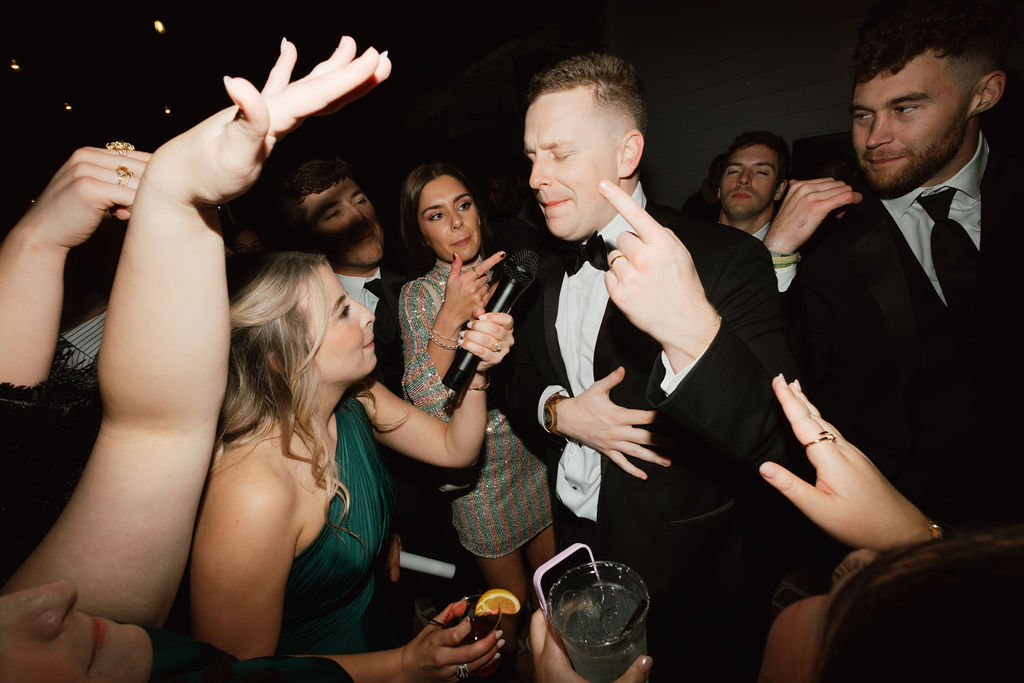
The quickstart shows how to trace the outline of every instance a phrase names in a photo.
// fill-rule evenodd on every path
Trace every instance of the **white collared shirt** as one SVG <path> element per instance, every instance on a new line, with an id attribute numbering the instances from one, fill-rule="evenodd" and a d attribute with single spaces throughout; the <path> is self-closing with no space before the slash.
<path id="1" fill-rule="evenodd" d="M 372 313 L 376 314 L 376 307 L 379 300 L 377 296 L 365 288 L 365 284 L 372 280 L 380 279 L 380 268 L 378 268 L 373 275 L 366 278 L 355 276 L 348 276 L 335 273 L 345 290 L 346 294 L 354 300 L 367 307 Z"/>
<path id="2" fill-rule="evenodd" d="M 917 200 L 920 195 L 929 195 L 950 187 L 956 189 L 948 216 L 962 225 L 976 247 L 980 250 L 981 240 L 981 182 L 987 163 L 989 147 L 983 135 L 979 134 L 977 148 L 971 160 L 950 179 L 934 187 L 918 188 L 900 197 L 881 201 L 897 225 L 939 296 L 945 302 L 932 259 L 930 241 L 934 222 Z"/>
<path id="3" fill-rule="evenodd" d="M 610 297 L 604 283 L 604 273 L 587 262 L 571 277 L 563 275 L 555 326 L 561 354 L 570 383 L 572 395 L 578 396 L 595 382 L 593 363 L 597 338 Z M 601 478 L 601 453 L 574 440 L 567 440 L 556 472 L 556 493 L 561 502 L 579 517 L 597 521 L 597 508 Z M 598 237 L 604 239 L 610 251 L 617 248 L 616 241 L 619 235 L 626 231 L 635 232 L 621 216 L 616 214 L 615 218 L 599 231 Z M 688 366 L 676 374 L 663 351 L 661 355 L 666 374 L 661 386 L 667 395 L 676 388 L 693 365 Z M 565 388 L 552 384 L 543 391 L 538 406 L 538 420 L 544 424 L 543 406 L 546 399 L 556 392 L 566 393 Z M 639 182 L 632 198 L 646 209 L 647 199 Z"/>

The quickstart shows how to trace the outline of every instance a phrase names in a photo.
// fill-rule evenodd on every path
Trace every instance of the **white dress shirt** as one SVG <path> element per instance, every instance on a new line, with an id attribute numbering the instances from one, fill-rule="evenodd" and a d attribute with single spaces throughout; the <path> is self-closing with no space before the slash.
<path id="1" fill-rule="evenodd" d="M 987 163 L 989 147 L 984 137 L 979 133 L 977 148 L 971 160 L 950 179 L 936 186 L 916 189 L 900 197 L 881 201 L 897 225 L 939 296 L 945 302 L 932 259 L 931 250 L 931 231 L 935 223 L 917 200 L 920 195 L 932 194 L 951 187 L 956 189 L 948 216 L 963 226 L 976 247 L 980 250 L 981 240 L 981 182 Z"/>
<path id="2" fill-rule="evenodd" d="M 379 299 L 376 295 L 365 288 L 365 284 L 372 280 L 380 279 L 380 269 L 378 268 L 373 275 L 365 278 L 356 276 L 348 276 L 335 273 L 345 290 L 346 294 L 354 300 L 367 307 L 372 313 L 376 314 L 376 307 Z"/>
<path id="3" fill-rule="evenodd" d="M 609 298 L 604 282 L 604 273 L 586 262 L 574 276 L 563 276 L 555 325 L 559 346 L 573 396 L 578 396 L 596 381 L 593 364 L 597 339 Z M 601 477 L 601 453 L 574 440 L 568 439 L 556 472 L 556 493 L 561 502 L 579 517 L 597 521 L 597 507 Z M 604 239 L 610 250 L 615 249 L 618 236 L 626 231 L 635 232 L 619 214 L 600 231 L 598 237 Z M 668 394 L 676 388 L 694 363 L 675 373 L 663 351 L 661 357 L 667 373 L 660 387 Z M 546 399 L 555 393 L 568 394 L 563 386 L 551 385 L 542 392 L 538 406 L 538 420 L 544 424 L 543 406 Z M 647 199 L 639 182 L 632 198 L 646 209 Z"/>
<path id="4" fill-rule="evenodd" d="M 775 268 L 775 274 L 777 282 L 777 290 L 780 292 L 786 292 L 796 275 L 796 263 L 780 268 Z M 752 235 L 757 239 L 763 243 L 771 225 L 771 219 Z"/>

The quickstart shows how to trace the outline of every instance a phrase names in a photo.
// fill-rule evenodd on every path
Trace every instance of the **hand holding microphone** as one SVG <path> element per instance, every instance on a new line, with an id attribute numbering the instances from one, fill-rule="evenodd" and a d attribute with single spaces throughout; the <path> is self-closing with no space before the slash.
<path id="1" fill-rule="evenodd" d="M 475 313 L 476 320 L 470 323 L 470 329 L 481 331 L 488 331 L 486 325 L 499 325 L 505 321 L 501 318 L 487 315 L 492 313 L 507 314 L 521 294 L 531 285 L 535 277 L 539 258 L 535 252 L 528 249 L 521 249 L 511 253 L 505 260 L 502 278 L 492 295 L 487 307 L 484 320 Z M 442 380 L 445 386 L 458 393 L 466 387 L 479 366 L 480 358 L 464 347 L 458 350 L 452 363 Z M 503 349 L 499 340 L 490 350 L 499 354 Z"/>

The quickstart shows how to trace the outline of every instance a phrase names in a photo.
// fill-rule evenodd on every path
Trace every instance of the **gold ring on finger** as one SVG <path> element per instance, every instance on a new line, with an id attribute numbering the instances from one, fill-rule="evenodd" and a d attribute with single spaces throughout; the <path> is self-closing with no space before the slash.
<path id="1" fill-rule="evenodd" d="M 126 186 L 133 175 L 133 172 L 125 166 L 122 165 L 117 167 L 115 171 L 117 176 L 117 185 Z"/>
<path id="2" fill-rule="evenodd" d="M 815 444 L 825 441 L 837 442 L 837 435 L 829 431 L 825 430 L 825 431 L 820 432 L 818 438 L 815 439 L 802 445 L 805 448 Z"/>
<path id="3" fill-rule="evenodd" d="M 106 143 L 106 149 L 110 150 L 121 156 L 127 156 L 127 151 L 134 151 L 135 147 L 130 143 L 118 140 Z"/>
<path id="4" fill-rule="evenodd" d="M 502 347 L 500 342 L 496 342 L 492 348 L 493 351 L 497 353 L 501 351 Z"/>
<path id="5" fill-rule="evenodd" d="M 609 263 L 609 270 L 613 267 L 614 263 L 620 258 L 625 258 L 624 254 L 620 253 L 619 252 Z"/>

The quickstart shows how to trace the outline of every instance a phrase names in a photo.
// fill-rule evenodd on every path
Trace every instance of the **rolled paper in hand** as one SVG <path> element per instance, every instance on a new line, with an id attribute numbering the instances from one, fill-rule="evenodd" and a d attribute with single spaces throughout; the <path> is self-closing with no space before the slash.
<path id="1" fill-rule="evenodd" d="M 455 565 L 450 563 L 426 557 L 403 551 L 400 551 L 400 568 L 421 572 L 440 577 L 449 579 L 453 578 L 456 570 Z"/>

